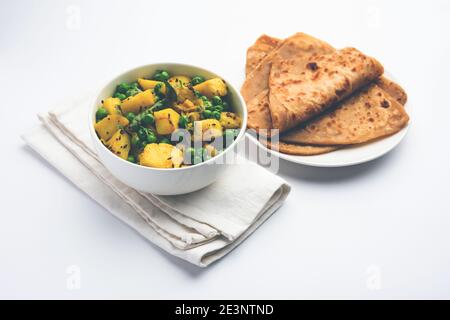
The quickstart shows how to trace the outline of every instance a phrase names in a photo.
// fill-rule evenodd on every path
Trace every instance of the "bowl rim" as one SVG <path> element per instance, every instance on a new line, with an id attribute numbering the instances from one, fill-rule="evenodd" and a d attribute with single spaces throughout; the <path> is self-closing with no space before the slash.
<path id="1" fill-rule="evenodd" d="M 117 160 L 127 164 L 144 170 L 155 171 L 171 171 L 169 172 L 187 170 L 197 168 L 204 165 L 211 165 L 235 147 L 238 142 L 244 137 L 247 126 L 247 106 L 239 90 L 225 78 L 208 69 L 194 65 L 184 63 L 172 62 L 156 62 L 141 65 L 126 70 L 120 73 L 107 82 L 98 89 L 91 99 L 89 111 L 89 128 L 91 136 L 96 142 L 95 143 L 105 150 L 111 153 L 113 157 Z M 196 164 L 178 168 L 158 168 L 143 166 L 139 164 L 130 162 L 117 156 L 117 155 L 113 153 L 101 142 L 96 133 L 94 128 L 95 120 L 95 114 L 94 110 L 99 107 L 96 102 L 100 97 L 101 92 L 108 86 L 114 82 L 118 82 L 118 79 L 129 73 L 135 72 L 136 70 L 148 67 L 160 66 L 164 66 L 185 67 L 196 69 L 200 72 L 204 72 L 212 74 L 224 80 L 227 85 L 233 88 L 242 107 L 242 120 L 239 134 L 230 146 L 225 149 L 219 154 L 206 161 Z"/>

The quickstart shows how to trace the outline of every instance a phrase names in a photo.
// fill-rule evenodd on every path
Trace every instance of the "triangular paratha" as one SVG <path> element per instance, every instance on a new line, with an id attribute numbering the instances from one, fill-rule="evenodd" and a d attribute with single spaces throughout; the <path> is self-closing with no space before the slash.
<path id="1" fill-rule="evenodd" d="M 247 102 L 269 87 L 269 78 L 272 62 L 281 59 L 290 59 L 296 56 L 308 56 L 318 52 L 319 54 L 329 52 L 334 50 L 330 45 L 325 42 L 310 36 L 303 33 L 297 33 L 292 36 L 282 41 L 276 49 L 271 51 L 265 56 L 251 73 L 247 77 L 241 89 L 241 93 L 245 100 Z"/>
<path id="2" fill-rule="evenodd" d="M 269 80 L 269 105 L 273 127 L 283 132 L 304 122 L 321 113 L 333 105 L 344 99 L 359 89 L 380 77 L 383 73 L 383 66 L 375 59 L 367 56 L 353 48 L 345 48 L 329 54 L 308 56 L 298 56 L 294 58 L 274 61 L 272 65 Z"/>
<path id="3" fill-rule="evenodd" d="M 334 110 L 328 112 L 309 122 L 301 128 L 296 128 L 290 132 L 288 132 L 281 137 L 282 141 L 290 143 L 310 144 L 319 145 L 346 145 L 364 143 L 396 133 L 404 127 L 408 122 L 409 118 L 402 105 L 398 101 L 401 95 L 397 94 L 397 99 L 386 92 L 398 89 L 392 84 L 386 84 L 388 90 L 384 90 L 377 84 L 375 83 L 368 86 L 359 92 L 351 96 Z"/>
<path id="4" fill-rule="evenodd" d="M 249 47 L 247 51 L 246 62 L 246 77 L 253 71 L 266 55 L 278 46 L 283 40 L 279 39 L 265 35 L 262 35 L 257 39 L 253 45 Z"/>

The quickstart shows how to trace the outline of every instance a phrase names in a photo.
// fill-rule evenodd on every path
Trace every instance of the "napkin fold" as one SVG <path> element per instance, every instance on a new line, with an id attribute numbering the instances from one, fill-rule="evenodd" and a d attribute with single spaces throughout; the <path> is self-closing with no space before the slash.
<path id="1" fill-rule="evenodd" d="M 213 184 L 201 190 L 186 195 L 162 196 L 144 193 L 131 188 L 116 179 L 101 163 L 97 157 L 91 139 L 88 127 L 88 117 L 90 106 L 89 96 L 69 103 L 47 113 L 37 115 L 42 124 L 22 136 L 25 142 L 78 187 L 103 206 L 115 216 L 129 225 L 150 241 L 169 253 L 196 265 L 204 267 L 224 256 L 239 244 L 281 206 L 290 191 L 290 187 L 285 181 L 261 167 L 242 158 L 238 158 L 237 164 L 230 165 L 222 176 Z"/>

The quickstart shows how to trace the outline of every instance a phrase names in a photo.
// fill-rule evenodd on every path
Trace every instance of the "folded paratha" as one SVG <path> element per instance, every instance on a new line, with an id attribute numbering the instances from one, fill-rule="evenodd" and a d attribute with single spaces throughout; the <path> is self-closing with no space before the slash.
<path id="1" fill-rule="evenodd" d="M 334 50 L 330 45 L 325 42 L 310 36 L 303 33 L 297 33 L 292 36 L 282 41 L 275 49 L 271 51 L 265 56 L 251 73 L 247 77 L 241 89 L 241 93 L 247 103 L 253 98 L 263 91 L 269 89 L 269 83 L 268 83 L 272 62 L 279 59 L 290 59 L 296 56 L 305 56 L 315 54 L 315 53 L 320 54 L 333 51 Z"/>
<path id="2" fill-rule="evenodd" d="M 280 39 L 274 38 L 266 35 L 262 35 L 257 39 L 253 45 L 249 47 L 247 51 L 246 64 L 246 76 L 248 76 L 257 66 L 265 56 L 279 45 L 283 41 Z"/>
<path id="3" fill-rule="evenodd" d="M 289 59 L 272 61 L 269 82 L 269 106 L 273 127 L 283 132 L 304 122 L 321 113 L 338 102 L 344 99 L 359 89 L 380 77 L 384 72 L 383 67 L 378 61 L 365 55 L 356 49 L 352 48 L 345 48 L 329 54 L 319 55 L 315 54 L 306 58 L 302 56 Z"/>
<path id="4" fill-rule="evenodd" d="M 329 44 L 302 33 L 298 33 L 283 41 L 278 39 L 263 35 L 248 49 L 246 67 L 247 78 L 241 90 L 242 93 L 247 103 L 248 115 L 248 127 L 262 133 L 261 129 L 272 129 L 272 124 L 270 116 L 268 94 L 268 83 L 271 64 L 274 60 L 281 59 L 288 59 L 294 56 L 303 55 L 310 55 L 316 53 L 322 53 L 331 52 L 334 50 Z M 281 142 L 274 147 L 279 152 L 296 155 L 313 155 L 320 154 L 336 150 L 338 147 L 308 146 Z M 273 148 L 271 142 L 266 142 L 263 137 L 260 141 L 269 148 Z"/>
<path id="5" fill-rule="evenodd" d="M 269 101 L 268 90 L 264 90 L 255 97 L 251 99 L 251 100 L 247 102 L 248 118 L 247 124 L 249 128 L 256 130 L 258 132 L 263 130 L 261 129 L 271 129 L 272 125 L 269 107 Z"/>
<path id="6" fill-rule="evenodd" d="M 407 100 L 407 95 L 406 93 L 401 86 L 389 79 L 388 79 L 384 76 L 378 79 L 377 79 L 375 83 L 383 90 L 391 96 L 398 102 L 402 105 L 404 106 L 406 104 Z"/>
<path id="7" fill-rule="evenodd" d="M 249 73 L 241 89 L 241 92 L 246 102 L 248 111 L 248 127 L 256 130 L 273 128 L 268 107 L 269 77 L 271 66 L 273 61 L 283 60 L 301 56 L 306 58 L 314 54 L 321 54 L 334 52 L 334 48 L 325 42 L 310 36 L 303 33 L 297 33 L 292 36 L 282 41 L 275 38 L 263 41 L 274 43 L 278 42 L 279 46 L 271 47 L 261 45 L 261 40 L 257 41 L 248 51 L 263 50 L 263 48 L 268 50 L 265 56 L 259 60 L 255 55 L 250 55 L 251 61 L 246 62 L 248 66 L 257 64 L 257 67 Z M 256 46 L 256 49 L 251 48 Z"/>
<path id="8" fill-rule="evenodd" d="M 364 128 L 369 132 L 362 133 L 363 129 L 358 133 L 360 141 L 377 139 L 379 137 L 395 133 L 408 123 L 408 117 L 403 108 L 399 109 L 397 102 L 402 105 L 406 104 L 407 96 L 404 90 L 397 84 L 383 77 L 374 80 L 382 95 L 386 95 L 387 99 L 394 107 L 385 112 L 385 116 L 387 113 L 393 122 L 390 127 L 386 126 L 384 131 L 377 127 L 377 132 L 373 132 L 375 127 L 369 125 Z M 336 150 L 338 146 L 327 146 L 307 145 L 310 143 L 331 144 L 340 143 L 338 139 L 325 141 L 311 140 L 305 138 L 306 134 L 302 132 L 306 125 L 292 129 L 279 138 L 282 140 L 278 146 L 279 151 L 283 153 L 302 155 L 308 155 L 319 154 Z M 272 128 L 272 121 L 269 107 L 268 88 L 266 88 L 247 102 L 248 112 L 248 121 L 249 127 L 257 130 L 262 129 Z M 261 53 L 258 55 L 248 55 L 247 65 L 249 74 L 251 74 L 251 67 L 262 63 L 268 65 L 268 69 L 270 70 L 274 61 L 288 60 L 294 58 L 299 58 L 291 51 L 286 51 L 290 54 L 285 54 L 283 59 L 276 55 L 277 48 L 276 43 L 280 44 L 280 40 L 264 36 L 265 39 L 258 39 L 253 46 L 260 48 L 266 48 L 267 53 Z M 338 107 L 342 107 L 342 111 L 350 108 L 350 112 L 358 112 L 352 109 L 358 104 L 353 103 L 357 98 L 352 99 L 347 99 L 340 103 Z M 373 95 L 375 91 L 369 90 L 358 92 L 359 101 L 366 100 L 377 99 Z M 314 119 L 310 122 L 319 121 L 327 124 L 327 118 L 331 115 L 331 111 Z M 336 51 L 330 46 L 326 44 L 322 46 L 321 50 L 330 52 Z M 254 75 L 254 80 L 268 75 L 263 72 L 258 75 Z M 293 36 L 297 41 L 302 38 L 305 34 L 297 34 Z M 274 44 L 273 46 L 261 45 L 260 41 Z M 345 114 L 338 117 L 346 118 Z M 290 141 L 285 141 L 285 136 Z M 398 117 L 393 114 L 398 113 Z M 353 140 L 348 140 L 350 144 Z M 351 108 L 349 104 L 354 105 Z M 268 147 L 271 147 L 270 141 Z M 348 143 L 341 143 L 344 145 Z"/>
<path id="9" fill-rule="evenodd" d="M 263 129 L 268 129 L 272 128 L 272 123 L 269 109 L 268 88 L 261 92 L 255 97 L 247 101 L 248 115 L 248 127 L 256 130 Z M 248 49 L 247 53 L 246 70 L 248 75 L 254 70 L 259 63 L 282 43 L 282 40 L 265 35 L 263 35 L 257 39 L 255 43 Z M 388 79 L 382 77 L 377 80 L 377 84 L 384 90 L 392 96 L 397 99 L 397 101 L 403 105 L 406 103 L 407 97 L 405 92 L 399 85 Z M 321 50 L 324 52 L 332 52 L 335 50 L 323 43 Z M 291 37 L 297 41 L 298 41 L 306 35 L 299 33 Z M 273 54 L 271 57 L 265 60 L 265 62 L 272 63 L 274 56 Z M 260 81 L 264 83 L 266 79 L 260 79 L 254 76 L 254 80 Z"/>
<path id="10" fill-rule="evenodd" d="M 383 90 L 381 86 L 376 83 L 371 84 L 349 98 L 334 110 L 328 112 L 309 122 L 301 128 L 297 128 L 283 135 L 281 139 L 286 142 L 293 143 L 324 145 L 346 145 L 363 143 L 394 134 L 406 126 L 409 120 L 408 116 L 399 100 L 405 99 L 406 95 L 401 94 L 401 90 L 395 93 L 398 89 L 397 85 L 390 84 L 387 82 L 381 84 L 386 86 L 387 90 Z M 389 94 L 390 90 L 396 98 Z"/>

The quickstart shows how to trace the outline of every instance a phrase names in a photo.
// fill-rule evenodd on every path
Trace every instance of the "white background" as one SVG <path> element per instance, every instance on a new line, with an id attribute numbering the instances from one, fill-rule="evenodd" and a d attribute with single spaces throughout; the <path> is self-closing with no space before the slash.
<path id="1" fill-rule="evenodd" d="M 449 150 L 450 106 L 450 1 L 152 1 L 2 1 L 0 5 L 0 112 L 2 127 L 0 170 L 0 298 L 450 298 L 450 154 Z M 292 185 L 292 192 L 283 207 L 246 241 L 222 260 L 206 269 L 201 269 L 168 255 L 146 241 L 77 189 L 22 142 L 19 135 L 37 124 L 36 113 L 45 111 L 64 99 L 76 97 L 130 67 L 157 61 L 177 61 L 200 65 L 215 71 L 239 86 L 243 81 L 246 48 L 262 33 L 284 37 L 300 30 L 326 40 L 336 47 L 353 46 L 378 58 L 409 94 L 409 110 L 412 120 L 409 133 L 401 145 L 385 157 L 364 165 L 339 169 L 317 169 L 281 162 L 280 175 Z M 80 290 L 68 290 L 66 283 L 70 265 L 78 266 L 81 272 Z"/>

